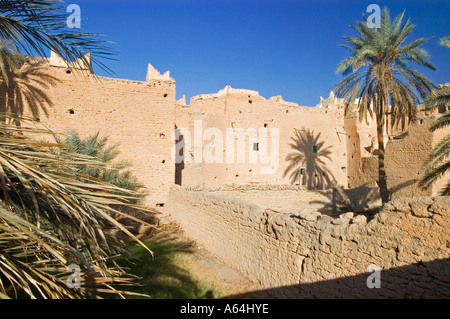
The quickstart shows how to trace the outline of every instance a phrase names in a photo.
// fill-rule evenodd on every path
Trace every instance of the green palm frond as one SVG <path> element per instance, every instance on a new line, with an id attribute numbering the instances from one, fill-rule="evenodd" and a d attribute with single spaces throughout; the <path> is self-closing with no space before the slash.
<path id="1" fill-rule="evenodd" d="M 75 61 L 79 58 L 84 65 L 93 71 L 84 54 L 90 51 L 92 58 L 92 62 L 105 70 L 110 71 L 108 67 L 100 61 L 105 58 L 110 59 L 114 55 L 113 51 L 107 42 L 100 39 L 99 35 L 81 31 L 78 29 L 72 29 L 67 27 L 67 21 L 66 6 L 63 1 L 55 0 L 10 0 L 0 2 L 0 48 L 7 48 L 14 53 L 21 52 L 28 55 L 36 55 L 44 57 L 48 54 L 47 50 L 51 49 L 66 61 Z"/>
<path id="2" fill-rule="evenodd" d="M 345 36 L 344 40 L 348 43 L 342 46 L 351 52 L 336 68 L 336 72 L 342 74 L 346 77 L 332 88 L 338 98 L 344 98 L 348 103 L 347 111 L 352 105 L 357 104 L 360 121 L 376 116 L 378 141 L 383 141 L 386 124 L 389 118 L 391 127 L 398 125 L 404 127 L 409 122 L 415 119 L 419 102 L 437 87 L 425 76 L 412 68 L 411 64 L 415 64 L 433 70 L 437 69 L 430 61 L 430 55 L 421 46 L 430 38 L 422 38 L 406 43 L 408 37 L 416 27 L 411 22 L 409 18 L 404 21 L 405 11 L 396 16 L 393 22 L 388 8 L 383 8 L 380 28 L 372 28 L 367 25 L 367 13 L 364 21 L 360 21 L 350 27 L 356 32 L 358 36 Z M 379 143 L 378 155 L 379 161 L 379 178 L 378 182 L 383 203 L 389 201 L 389 193 L 385 176 L 384 157 L 384 143 Z"/>
<path id="3" fill-rule="evenodd" d="M 443 128 L 450 125 L 450 110 L 443 115 L 435 120 L 430 128 L 432 130 L 430 131 L 435 131 L 439 129 Z"/>
<path id="4" fill-rule="evenodd" d="M 450 162 L 445 162 L 439 166 L 435 169 L 427 174 L 423 179 L 420 184 L 422 188 L 426 189 L 428 188 L 440 178 L 446 174 L 450 169 Z M 442 196 L 443 195 L 449 194 L 449 185 L 447 185 L 441 192 Z"/>
<path id="5" fill-rule="evenodd" d="M 402 24 L 404 12 L 397 16 L 391 25 L 389 9 L 384 8 L 382 15 L 381 29 L 370 28 L 362 21 L 351 27 L 361 36 L 357 37 L 344 36 L 348 44 L 344 46 L 353 53 L 338 65 L 336 72 L 349 76 L 331 89 L 337 92 L 337 96 L 344 98 L 350 101 L 363 98 L 367 94 L 372 96 L 382 91 L 389 92 L 393 90 L 392 84 L 397 80 L 397 88 L 400 88 L 399 81 L 410 87 L 409 91 L 402 88 L 403 93 L 407 93 L 406 98 L 419 103 L 419 99 L 414 91 L 416 91 L 423 97 L 427 96 L 436 86 L 422 74 L 413 69 L 408 65 L 412 62 L 435 71 L 435 67 L 429 60 L 430 55 L 420 46 L 431 38 L 424 38 L 418 39 L 408 44 L 404 44 L 405 40 L 416 27 L 408 20 Z M 365 72 L 364 76 L 357 78 L 353 76 L 357 73 L 361 74 L 361 70 Z M 367 85 L 369 79 L 376 85 Z M 392 102 L 390 93 L 388 102 Z M 401 95 L 397 94 L 397 103 Z"/>
<path id="6" fill-rule="evenodd" d="M 443 46 L 450 48 L 450 36 L 448 37 L 441 38 L 440 43 Z"/>
<path id="7" fill-rule="evenodd" d="M 127 189 L 136 192 L 144 187 L 131 172 L 126 169 L 131 168 L 131 163 L 127 161 L 114 162 L 121 152 L 118 150 L 119 144 L 108 146 L 109 136 L 101 137 L 99 132 L 85 138 L 82 138 L 75 130 L 69 130 L 66 134 L 65 141 L 60 139 L 56 139 L 57 142 L 65 146 L 70 158 L 71 154 L 88 156 L 96 159 L 99 164 L 91 165 L 76 165 L 75 168 L 78 172 L 101 180 L 121 188 Z M 136 198 L 133 202 L 137 204 L 141 201 Z"/>
<path id="8" fill-rule="evenodd" d="M 9 297 L 50 298 L 77 298 L 89 296 L 98 296 L 100 292 L 119 293 L 117 286 L 132 285 L 134 278 L 124 270 L 116 266 L 111 257 L 125 253 L 125 244 L 109 233 L 106 229 L 119 229 L 144 246 L 138 239 L 111 216 L 128 216 L 113 207 L 120 205 L 130 205 L 137 194 L 80 173 L 74 167 L 81 165 L 104 165 L 96 159 L 82 154 L 71 153 L 63 146 L 56 143 L 43 142 L 29 136 L 38 134 L 52 136 L 53 132 L 30 125 L 18 127 L 0 123 L 0 293 Z M 66 271 L 68 264 L 78 264 L 82 269 L 82 290 L 68 289 L 66 283 L 68 275 Z M 28 122 L 21 118 L 22 123 Z"/>
<path id="9" fill-rule="evenodd" d="M 427 163 L 423 166 L 422 173 L 424 177 L 419 185 L 424 189 L 427 189 L 440 178 L 450 171 L 450 165 L 448 159 L 450 155 L 450 135 L 448 135 L 435 148 L 431 157 Z M 448 106 L 450 105 L 450 87 L 444 87 L 433 92 L 425 99 L 423 103 L 426 109 L 433 109 L 438 108 L 442 110 L 448 110 Z M 448 111 L 435 120 L 430 128 L 433 132 L 439 129 L 442 129 L 450 125 L 450 111 Z M 450 180 L 440 194 L 447 196 L 450 195 Z M 441 45 L 446 46 L 450 48 L 450 37 L 441 38 Z"/>
<path id="10" fill-rule="evenodd" d="M 424 105 L 426 109 L 443 108 L 447 107 L 450 103 L 450 87 L 447 87 L 440 89 L 429 94 L 429 96 L 424 100 L 423 105 Z"/>
<path id="11" fill-rule="evenodd" d="M 424 174 L 428 174 L 436 169 L 437 166 L 447 158 L 450 157 L 450 136 L 448 136 L 448 137 L 444 139 L 437 145 L 433 151 L 430 161 L 429 160 L 425 166 L 424 165 L 423 172 Z"/>

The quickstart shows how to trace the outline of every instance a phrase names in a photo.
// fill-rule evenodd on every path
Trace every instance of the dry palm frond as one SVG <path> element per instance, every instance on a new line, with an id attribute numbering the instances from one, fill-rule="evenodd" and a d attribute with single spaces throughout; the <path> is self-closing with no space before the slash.
<path id="1" fill-rule="evenodd" d="M 67 151 L 60 144 L 43 142 L 29 136 L 36 135 L 53 135 L 50 131 L 32 125 L 18 127 L 0 123 L 0 293 L 9 297 L 24 295 L 33 298 L 77 298 L 97 295 L 95 291 L 99 292 L 123 293 L 122 289 L 114 288 L 116 284 L 131 284 L 133 278 L 115 264 L 111 257 L 124 254 L 124 243 L 109 234 L 106 230 L 112 228 L 119 229 L 144 246 L 137 238 L 111 216 L 115 214 L 124 215 L 113 207 L 117 205 L 127 205 L 135 197 L 133 192 L 119 188 L 78 172 L 73 167 L 77 165 L 103 165 L 93 158 L 85 155 L 62 156 Z M 78 264 L 82 269 L 82 281 L 85 285 L 82 290 L 68 289 L 65 282 L 69 274 L 64 271 L 69 264 Z M 53 152 L 55 148 L 59 149 L 58 153 Z"/>
<path id="2" fill-rule="evenodd" d="M 67 150 L 70 154 L 79 155 L 88 155 L 104 165 L 78 165 L 75 167 L 80 173 L 100 179 L 110 184 L 133 191 L 140 191 L 144 187 L 129 170 L 131 166 L 130 162 L 126 161 L 114 161 L 120 153 L 118 148 L 119 144 L 108 145 L 109 136 L 100 137 L 99 132 L 85 138 L 80 137 L 78 133 L 73 130 L 69 130 L 66 134 L 64 140 L 58 137 L 56 139 L 57 143 L 68 146 Z M 135 202 L 140 203 L 137 199 Z"/>

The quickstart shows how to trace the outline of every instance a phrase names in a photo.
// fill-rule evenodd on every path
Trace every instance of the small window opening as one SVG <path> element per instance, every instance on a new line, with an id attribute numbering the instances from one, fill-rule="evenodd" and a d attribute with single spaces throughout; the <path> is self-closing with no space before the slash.
<path id="1" fill-rule="evenodd" d="M 164 98 L 165 98 L 169 95 L 167 94 L 168 93 L 164 94 Z"/>
<path id="2" fill-rule="evenodd" d="M 253 150 L 255 151 L 259 151 L 259 143 L 254 143 L 253 146 Z"/>
<path id="3" fill-rule="evenodd" d="M 75 115 L 75 111 L 72 109 L 70 109 L 69 112 L 69 114 L 73 115 L 74 113 Z"/>
<path id="4" fill-rule="evenodd" d="M 318 149 L 317 145 L 314 145 L 313 148 L 313 152 L 315 155 L 318 151 Z"/>
<path id="5" fill-rule="evenodd" d="M 305 175 L 305 168 L 301 168 L 300 170 L 300 174 L 303 175 Z"/>

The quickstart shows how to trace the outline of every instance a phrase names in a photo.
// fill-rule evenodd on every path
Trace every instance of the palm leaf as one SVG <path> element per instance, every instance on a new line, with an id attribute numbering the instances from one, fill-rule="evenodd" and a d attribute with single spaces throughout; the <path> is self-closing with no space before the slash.
<path id="1" fill-rule="evenodd" d="M 111 256 L 119 255 L 125 252 L 125 245 L 104 231 L 109 228 L 116 228 L 143 245 L 138 239 L 111 216 L 121 213 L 113 205 L 127 205 L 135 197 L 134 193 L 79 173 L 73 167 L 77 165 L 103 165 L 94 158 L 83 155 L 66 154 L 67 150 L 59 144 L 44 142 L 28 137 L 32 133 L 52 135 L 49 131 L 35 127 L 18 127 L 0 124 L 0 247 L 0 271 L 8 280 L 8 285 L 0 284 L 0 292 L 11 297 L 11 290 L 21 291 L 32 298 L 73 297 L 86 296 L 89 290 L 82 290 L 81 294 L 64 290 L 60 279 L 55 278 L 62 275 L 49 270 L 54 268 L 63 269 L 69 262 L 83 265 L 85 274 L 94 278 L 87 284 L 94 285 L 98 277 L 105 278 L 130 277 L 126 272 L 114 270 L 107 263 Z M 33 263 L 39 263 L 42 267 L 36 270 Z M 52 292 L 58 286 L 62 293 Z M 49 149 L 60 148 L 57 154 Z M 115 279 L 111 281 L 105 280 L 114 287 Z"/>

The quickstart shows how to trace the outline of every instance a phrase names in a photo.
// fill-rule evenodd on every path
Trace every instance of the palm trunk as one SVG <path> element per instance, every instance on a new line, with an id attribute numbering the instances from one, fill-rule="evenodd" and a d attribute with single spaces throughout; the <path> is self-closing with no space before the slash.
<path id="1" fill-rule="evenodd" d="M 377 128 L 378 150 L 378 167 L 379 173 L 378 182 L 378 186 L 380 189 L 381 200 L 383 205 L 389 202 L 390 198 L 389 189 L 388 191 L 387 182 L 385 164 L 385 156 L 384 133 L 385 126 L 384 119 L 384 114 L 380 114 L 377 119 Z"/>

